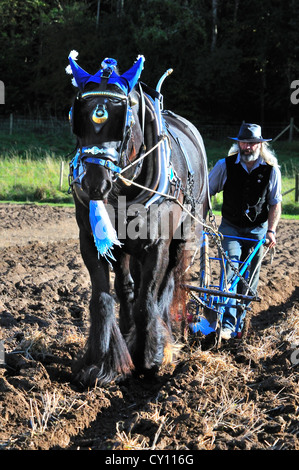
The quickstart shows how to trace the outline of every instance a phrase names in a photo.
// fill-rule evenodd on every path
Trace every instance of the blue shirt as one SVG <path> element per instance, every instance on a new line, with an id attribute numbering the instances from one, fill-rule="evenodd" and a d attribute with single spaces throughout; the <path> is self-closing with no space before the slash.
<path id="1" fill-rule="evenodd" d="M 227 178 L 226 165 L 225 158 L 219 160 L 209 174 L 209 185 L 210 195 L 212 196 L 217 193 L 222 191 Z M 278 166 L 272 166 L 273 170 L 271 171 L 269 183 L 268 200 L 269 205 L 273 205 L 277 204 L 282 201 L 281 188 L 281 173 Z M 266 165 L 266 162 L 259 156 L 250 171 L 254 170 L 256 168 L 260 165 Z M 241 159 L 239 153 L 235 163 L 236 164 L 240 162 L 245 171 L 249 172 L 245 163 Z"/>

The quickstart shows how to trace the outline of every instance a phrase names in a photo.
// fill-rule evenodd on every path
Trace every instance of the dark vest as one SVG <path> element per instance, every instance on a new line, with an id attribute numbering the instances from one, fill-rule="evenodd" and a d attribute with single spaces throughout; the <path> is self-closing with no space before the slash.
<path id="1" fill-rule="evenodd" d="M 270 175 L 272 170 L 272 166 L 268 164 L 264 165 L 260 165 L 255 169 L 249 173 L 241 166 L 241 163 L 235 164 L 237 157 L 237 153 L 226 158 L 227 178 L 223 190 L 223 197 L 222 216 L 231 223 L 239 227 L 254 227 L 268 220 L 268 209 L 267 196 L 269 185 Z"/>

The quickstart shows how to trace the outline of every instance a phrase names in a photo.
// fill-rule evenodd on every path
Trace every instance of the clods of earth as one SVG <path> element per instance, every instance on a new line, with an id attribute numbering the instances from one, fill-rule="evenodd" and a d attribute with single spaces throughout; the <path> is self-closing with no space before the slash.
<path id="1" fill-rule="evenodd" d="M 259 294 L 262 299 L 248 314 L 249 325 L 247 337 L 223 343 L 220 348 L 205 348 L 201 342 L 189 335 L 175 362 L 163 367 L 154 381 L 148 382 L 133 377 L 122 383 L 113 383 L 103 388 L 80 389 L 72 380 L 71 367 L 72 361 L 84 346 L 89 327 L 88 308 L 90 293 L 89 277 L 79 252 L 78 233 L 73 208 L 27 205 L 0 204 L 0 339 L 2 364 L 0 370 L 0 449 L 5 450 L 180 450 L 193 452 L 197 450 L 299 450 L 299 376 L 298 371 L 299 353 L 298 279 L 299 223 L 294 220 L 281 220 L 278 232 L 278 243 L 274 258 L 266 257 L 262 266 Z M 196 283 L 200 267 L 195 261 L 188 273 L 190 282 Z"/>

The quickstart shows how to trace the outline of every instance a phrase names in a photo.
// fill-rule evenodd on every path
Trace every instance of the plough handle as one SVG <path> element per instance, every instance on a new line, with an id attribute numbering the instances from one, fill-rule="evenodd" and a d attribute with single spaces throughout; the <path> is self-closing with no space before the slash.
<path id="1" fill-rule="evenodd" d="M 260 302 L 262 300 L 258 297 L 254 296 L 249 296 L 241 294 L 218 290 L 216 289 L 212 289 L 201 287 L 197 287 L 189 285 L 184 284 L 183 287 L 187 289 L 193 290 L 199 292 L 203 292 L 203 293 L 232 298 L 243 300 Z"/>

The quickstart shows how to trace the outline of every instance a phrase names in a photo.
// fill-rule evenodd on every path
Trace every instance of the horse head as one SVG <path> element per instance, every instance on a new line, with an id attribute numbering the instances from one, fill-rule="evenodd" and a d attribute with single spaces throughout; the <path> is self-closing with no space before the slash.
<path id="1" fill-rule="evenodd" d="M 135 123 L 132 108 L 133 103 L 132 96 L 132 91 L 140 75 L 144 59 L 140 58 L 129 71 L 122 75 L 115 73 L 116 63 L 113 59 L 105 59 L 102 63 L 102 68 L 94 75 L 89 75 L 78 66 L 72 57 L 69 57 L 72 72 L 79 91 L 74 101 L 70 114 L 73 131 L 78 140 L 78 148 L 77 153 L 72 163 L 73 181 L 78 184 L 73 188 L 79 190 L 84 200 L 102 200 L 106 199 L 112 187 L 114 175 L 120 172 L 120 167 L 123 163 L 122 159 L 126 158 L 129 143 L 131 140 L 132 128 Z"/>
<path id="2" fill-rule="evenodd" d="M 73 119 L 72 124 L 74 134 L 78 137 L 79 164 L 84 175 L 81 180 L 82 190 L 87 194 L 90 199 L 99 200 L 106 198 L 112 186 L 112 180 L 114 173 L 119 172 L 123 141 L 128 131 L 126 121 L 128 98 L 123 92 L 115 89 L 116 87 L 112 85 L 104 91 L 98 89 L 95 85 L 85 88 L 83 93 L 79 93 L 75 100 L 73 107 Z"/>

